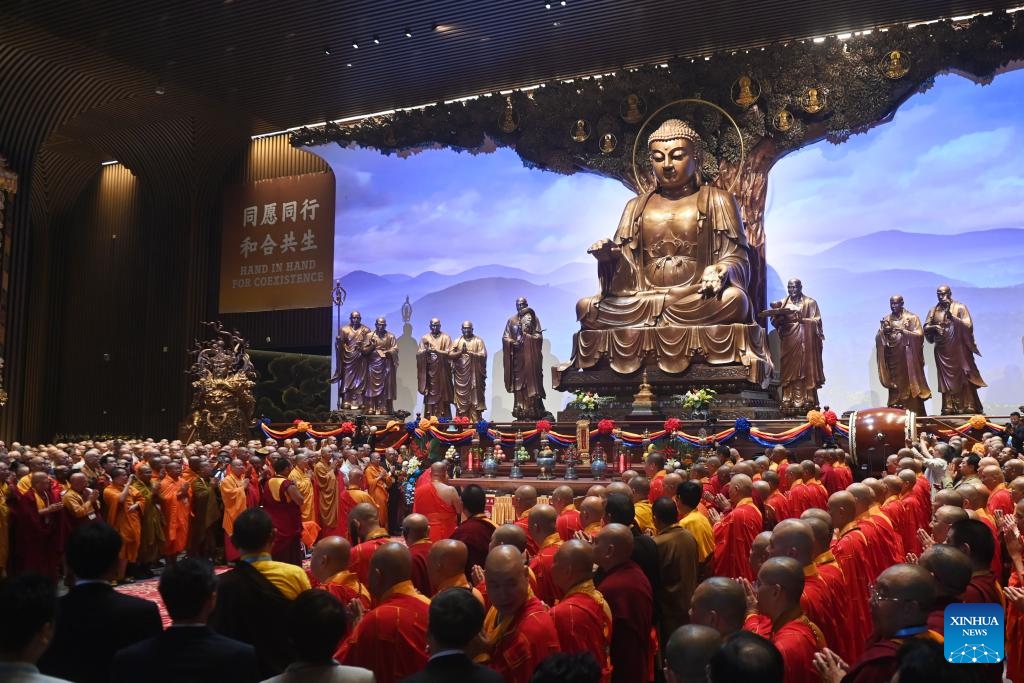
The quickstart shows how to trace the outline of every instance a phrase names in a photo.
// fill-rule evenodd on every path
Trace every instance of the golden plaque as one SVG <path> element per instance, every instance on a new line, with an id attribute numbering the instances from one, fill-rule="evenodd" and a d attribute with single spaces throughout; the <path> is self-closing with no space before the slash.
<path id="1" fill-rule="evenodd" d="M 818 88 L 808 88 L 803 95 L 801 102 L 801 106 L 804 111 L 810 114 L 815 114 L 825 109 L 826 105 L 825 95 Z"/>
<path id="2" fill-rule="evenodd" d="M 910 58 L 906 53 L 899 50 L 894 50 L 889 52 L 879 65 L 880 70 L 885 77 L 891 80 L 896 80 L 901 78 L 909 72 L 910 68 Z"/>
<path id="3" fill-rule="evenodd" d="M 774 127 L 781 132 L 786 132 L 792 128 L 794 121 L 792 113 L 785 109 L 782 109 L 773 116 L 772 121 Z"/>
<path id="4" fill-rule="evenodd" d="M 761 92 L 759 83 L 744 73 L 733 84 L 731 90 L 731 96 L 734 103 L 743 108 L 747 108 L 754 104 L 760 97 Z"/>
<path id="5" fill-rule="evenodd" d="M 605 154 L 609 154 L 615 151 L 618 143 L 617 137 L 612 132 L 606 132 L 601 138 L 599 147 L 601 152 Z"/>
<path id="6" fill-rule="evenodd" d="M 571 128 L 570 133 L 571 139 L 580 143 L 584 142 L 591 137 L 592 132 L 590 124 L 584 119 L 578 119 Z"/>
<path id="7" fill-rule="evenodd" d="M 632 93 L 620 104 L 620 115 L 622 119 L 628 123 L 633 124 L 640 123 L 644 118 L 646 111 L 646 105 L 643 100 L 637 94 Z"/>
<path id="8" fill-rule="evenodd" d="M 506 100 L 506 107 L 499 121 L 499 127 L 502 132 L 507 133 L 511 133 L 517 130 L 519 126 L 519 118 L 512 105 L 510 96 Z"/>

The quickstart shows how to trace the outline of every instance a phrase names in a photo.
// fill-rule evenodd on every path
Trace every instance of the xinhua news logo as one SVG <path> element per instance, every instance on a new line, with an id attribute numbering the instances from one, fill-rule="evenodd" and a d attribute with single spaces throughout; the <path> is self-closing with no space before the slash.
<path id="1" fill-rule="evenodd" d="M 1001 605 L 993 603 L 956 603 L 946 607 L 944 615 L 944 649 L 948 661 L 952 663 L 972 664 L 1001 662 L 1004 657 L 1005 634 L 1004 627 L 1005 614 Z"/>

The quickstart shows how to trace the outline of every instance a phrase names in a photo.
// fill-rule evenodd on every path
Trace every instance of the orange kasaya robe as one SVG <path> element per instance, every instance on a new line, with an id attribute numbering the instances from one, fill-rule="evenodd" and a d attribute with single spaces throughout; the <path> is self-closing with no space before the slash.
<path id="1" fill-rule="evenodd" d="M 571 587 L 563 599 L 549 611 L 559 637 L 561 651 L 567 653 L 589 652 L 602 667 L 601 683 L 609 683 L 611 679 L 610 645 L 613 619 L 610 609 L 602 594 L 596 589 L 592 580 L 588 580 Z"/>
<path id="2" fill-rule="evenodd" d="M 382 596 L 377 606 L 363 616 L 347 640 L 341 644 L 334 658 L 344 665 L 362 667 L 373 671 L 378 683 L 396 683 L 424 668 L 428 660 L 426 646 L 429 600 L 415 589 L 408 580 L 395 585 Z"/>
<path id="3" fill-rule="evenodd" d="M 555 625 L 547 608 L 535 597 L 529 597 L 515 614 L 502 618 L 493 606 L 487 613 L 482 632 L 487 648 L 486 663 L 501 675 L 506 683 L 528 683 L 535 669 L 542 660 L 560 651 L 560 644 Z"/>
<path id="4" fill-rule="evenodd" d="M 337 526 L 338 534 L 352 541 L 348 534 L 349 528 L 348 519 L 351 512 L 358 504 L 367 503 L 372 504 L 373 502 L 369 495 L 364 491 L 356 487 L 347 487 L 341 490 L 337 500 Z M 383 528 L 388 528 L 382 524 L 378 518 L 378 523 Z"/>
<path id="5" fill-rule="evenodd" d="M 1012 499 L 1010 490 L 1007 488 L 1005 483 L 1001 483 L 991 492 L 986 509 L 994 518 L 996 509 L 1002 510 L 1004 515 L 1009 516 L 1014 514 L 1014 504 Z"/>
<path id="6" fill-rule="evenodd" d="M 868 540 L 855 520 L 842 529 L 831 548 L 845 580 L 845 589 L 839 599 L 845 601 L 843 614 L 847 617 L 845 628 L 848 638 L 846 649 L 849 653 L 848 663 L 857 661 L 863 650 L 866 639 L 873 629 L 869 606 L 869 587 L 878 577 L 871 575 Z"/>
<path id="7" fill-rule="evenodd" d="M 579 512 L 573 504 L 569 504 L 560 512 L 556 522 L 556 527 L 560 537 L 564 542 L 572 539 L 575 532 L 582 529 L 579 517 Z"/>
<path id="8" fill-rule="evenodd" d="M 412 559 L 412 569 L 411 580 L 415 588 L 423 594 L 428 596 L 432 594 L 429 576 L 428 565 L 428 557 L 432 544 L 430 538 L 426 538 L 412 544 L 409 548 Z"/>
<path id="9" fill-rule="evenodd" d="M 449 538 L 456 528 L 459 520 L 455 508 L 438 493 L 437 487 L 433 482 L 428 480 L 426 484 L 416 487 L 413 508 L 413 512 L 425 515 L 429 523 L 429 535 L 432 542 Z"/>
<path id="10" fill-rule="evenodd" d="M 367 490 L 374 504 L 378 509 L 380 524 L 383 528 L 388 528 L 388 511 L 389 489 L 394 480 L 382 465 L 370 463 L 365 470 L 365 479 Z"/>
<path id="11" fill-rule="evenodd" d="M 769 617 L 758 614 L 752 614 L 747 617 L 743 629 L 757 634 L 771 641 L 781 653 L 784 664 L 785 683 L 820 683 L 821 678 L 813 664 L 814 655 L 827 645 L 820 629 L 804 615 L 786 623 L 775 629 Z"/>
<path id="12" fill-rule="evenodd" d="M 552 606 L 557 602 L 558 592 L 552 574 L 552 568 L 555 554 L 563 542 L 557 533 L 549 536 L 543 541 L 538 552 L 530 561 L 530 566 L 537 578 L 537 597 L 548 606 Z"/>
<path id="13" fill-rule="evenodd" d="M 142 528 L 141 523 L 145 502 L 143 496 L 136 489 L 131 488 L 124 501 L 119 500 L 124 487 L 111 483 L 104 489 L 103 496 L 106 522 L 114 528 L 120 535 L 122 539 L 122 546 L 119 557 L 128 562 L 136 562 L 141 542 Z M 139 508 L 132 511 L 127 510 L 134 504 L 139 504 Z"/>
<path id="14" fill-rule="evenodd" d="M 1006 678 L 1013 683 L 1024 683 L 1024 613 L 1013 603 L 1006 605 L 1005 632 L 1006 651 L 1005 655 L 1006 669 Z M 1010 573 L 1009 586 L 1021 587 L 1023 583 L 1019 574 L 1015 571 Z"/>
<path id="15" fill-rule="evenodd" d="M 732 578 L 744 577 L 751 581 L 755 579 L 749 563 L 750 549 L 755 538 L 763 529 L 763 516 L 750 498 L 744 498 L 714 526 L 715 549 L 714 556 L 714 575 Z"/>
<path id="16" fill-rule="evenodd" d="M 650 481 L 648 500 L 652 504 L 660 497 L 664 496 L 664 479 L 668 473 L 664 470 L 659 470 Z"/>
<path id="17" fill-rule="evenodd" d="M 352 599 L 358 599 L 366 611 L 371 609 L 371 597 L 369 591 L 353 572 L 345 570 L 338 573 L 328 579 L 320 587 L 338 598 L 341 603 L 347 606 Z"/>
<path id="18" fill-rule="evenodd" d="M 537 554 L 539 550 L 537 545 L 529 531 L 529 527 L 528 518 L 532 508 L 524 511 L 518 516 L 514 522 L 515 525 L 523 529 L 526 535 L 527 541 L 527 552 L 531 557 Z M 556 529 L 557 527 L 557 519 L 556 521 Z"/>
<path id="19" fill-rule="evenodd" d="M 323 536 L 341 535 L 347 537 L 347 516 L 339 520 L 339 492 L 342 487 L 339 483 L 339 476 L 334 467 L 333 463 L 325 463 L 320 459 L 313 466 L 313 480 L 316 504 L 317 521 L 321 528 Z"/>
<path id="20" fill-rule="evenodd" d="M 320 531 L 319 525 L 316 521 L 315 502 L 315 493 L 310 472 L 294 467 L 288 477 L 294 484 L 302 496 L 303 501 L 300 507 L 300 514 L 302 526 L 302 543 L 310 548 L 315 543 Z"/>
<path id="21" fill-rule="evenodd" d="M 230 562 L 238 559 L 240 554 L 231 541 L 230 537 L 233 532 L 235 519 L 247 508 L 247 501 L 245 485 L 247 478 L 243 477 L 237 477 L 229 471 L 220 484 L 220 489 L 223 506 L 222 526 L 224 533 L 226 559 Z"/>
<path id="22" fill-rule="evenodd" d="M 161 486 L 159 495 L 164 522 L 165 545 L 163 551 L 166 556 L 176 555 L 184 550 L 188 541 L 191 510 L 191 487 L 182 475 L 176 480 L 166 475 L 161 482 Z M 187 494 L 183 497 L 178 497 L 183 490 Z"/>
<path id="23" fill-rule="evenodd" d="M 360 583 L 364 585 L 368 584 L 370 561 L 377 548 L 391 541 L 387 530 L 379 528 L 375 531 L 370 533 L 366 540 L 354 546 L 351 551 L 349 570 L 355 573 Z"/>

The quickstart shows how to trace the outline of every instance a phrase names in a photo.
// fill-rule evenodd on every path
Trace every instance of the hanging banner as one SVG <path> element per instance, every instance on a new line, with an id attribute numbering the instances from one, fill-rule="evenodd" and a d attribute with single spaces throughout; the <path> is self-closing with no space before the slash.
<path id="1" fill-rule="evenodd" d="M 219 312 L 228 313 L 322 307 L 329 305 L 333 268 L 335 180 L 332 172 L 283 177 L 232 186 L 225 191 L 222 236 Z"/>

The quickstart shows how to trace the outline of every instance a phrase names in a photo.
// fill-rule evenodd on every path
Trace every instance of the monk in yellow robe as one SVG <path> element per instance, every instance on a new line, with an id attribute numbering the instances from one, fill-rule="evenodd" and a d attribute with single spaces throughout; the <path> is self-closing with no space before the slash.
<path id="1" fill-rule="evenodd" d="M 313 465 L 313 480 L 316 498 L 317 521 L 321 528 L 323 536 L 339 535 L 347 537 L 347 518 L 339 516 L 339 477 L 332 451 L 326 448 L 321 451 L 321 458 Z"/>
<path id="2" fill-rule="evenodd" d="M 316 522 L 315 499 L 315 492 L 312 477 L 312 470 L 306 455 L 300 453 L 295 456 L 295 465 L 288 477 L 294 484 L 304 500 L 300 506 L 300 514 L 303 528 L 302 535 L 302 541 L 305 546 L 312 547 L 315 543 L 320 531 L 320 525 Z"/>
<path id="3" fill-rule="evenodd" d="M 364 472 L 367 491 L 378 510 L 380 517 L 380 523 L 383 528 L 388 528 L 388 511 L 389 489 L 393 482 L 393 479 L 386 468 L 381 464 L 381 456 L 374 452 L 370 457 L 370 462 Z"/>
<path id="4" fill-rule="evenodd" d="M 230 562 L 237 560 L 241 555 L 230 539 L 233 532 L 235 519 L 247 508 L 247 497 L 246 492 L 251 484 L 249 478 L 245 476 L 245 464 L 241 459 L 236 459 L 231 462 L 229 470 L 220 485 L 221 496 L 224 509 L 222 521 L 224 536 L 226 559 Z"/>

